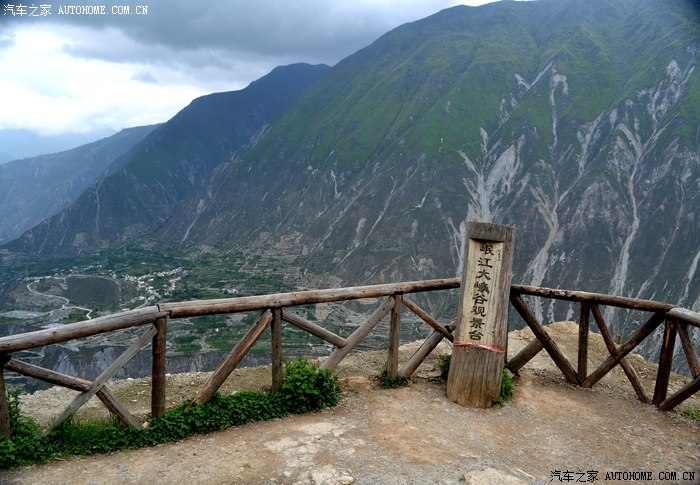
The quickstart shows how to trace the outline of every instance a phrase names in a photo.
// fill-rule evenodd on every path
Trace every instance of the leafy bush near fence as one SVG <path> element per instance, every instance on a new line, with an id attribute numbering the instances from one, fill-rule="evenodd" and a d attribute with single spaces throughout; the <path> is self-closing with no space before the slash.
<path id="1" fill-rule="evenodd" d="M 209 433 L 249 422 L 279 418 L 287 415 L 314 411 L 337 405 L 340 391 L 338 379 L 331 371 L 320 369 L 303 357 L 285 364 L 285 380 L 280 392 L 239 392 L 226 396 L 216 393 L 210 401 L 199 406 L 188 407 L 189 402 L 185 402 L 167 412 L 162 418 L 153 420 L 148 428 L 126 428 L 115 420 L 110 420 L 86 423 L 70 419 L 58 426 L 47 436 L 42 435 L 39 428 L 33 420 L 21 414 L 18 395 L 15 390 L 9 393 L 12 436 L 10 440 L 0 441 L 0 469 L 46 462 L 51 459 L 73 455 L 86 455 L 111 452 L 127 448 L 136 448 L 177 441 L 192 435 Z"/>

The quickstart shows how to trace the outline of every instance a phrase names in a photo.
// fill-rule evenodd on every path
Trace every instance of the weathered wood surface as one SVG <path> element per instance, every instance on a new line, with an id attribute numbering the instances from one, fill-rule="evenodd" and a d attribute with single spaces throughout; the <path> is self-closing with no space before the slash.
<path id="1" fill-rule="evenodd" d="M 89 320 L 37 331 L 8 336 L 0 338 L 0 354 L 21 351 L 90 336 L 154 322 L 158 318 L 166 315 L 159 312 L 157 306 L 151 306 L 110 315 Z"/>
<path id="2" fill-rule="evenodd" d="M 214 394 L 223 384 L 265 330 L 272 320 L 272 312 L 269 310 L 265 310 L 247 332 L 229 353 L 203 386 L 189 406 L 200 405 L 211 400 Z"/>
<path id="3" fill-rule="evenodd" d="M 498 398 L 500 393 L 500 388 L 505 359 L 504 354 L 500 354 L 501 360 L 493 357 L 494 352 L 482 348 L 466 346 L 455 346 L 452 353 L 448 381 L 454 383 L 450 388 L 452 393 L 446 397 L 450 400 L 464 406 L 483 408 L 491 407 Z M 499 379 L 494 378 L 495 374 L 499 374 Z"/>
<path id="4" fill-rule="evenodd" d="M 5 368 L 14 372 L 41 380 L 52 384 L 57 385 L 81 392 L 88 391 L 93 383 L 90 381 L 67 375 L 14 359 L 10 359 L 5 365 Z"/>
<path id="5" fill-rule="evenodd" d="M 89 390 L 84 392 L 77 396 L 73 401 L 54 422 L 50 429 L 52 429 L 72 415 L 104 386 L 108 380 L 142 348 L 150 341 L 157 332 L 155 327 L 152 326 L 140 337 L 106 369 L 93 381 Z M 135 424 L 138 421 L 134 420 Z"/>
<path id="6" fill-rule="evenodd" d="M 487 223 L 469 222 L 464 247 L 464 268 L 461 281 L 461 293 L 446 392 L 447 398 L 463 406 L 490 408 L 499 396 L 507 348 L 508 330 L 508 298 L 510 290 L 515 231 L 512 227 Z"/>
<path id="7" fill-rule="evenodd" d="M 405 364 L 403 368 L 399 371 L 398 375 L 404 378 L 410 378 L 420 365 L 445 337 L 443 333 L 435 329 L 430 335 L 409 359 Z M 450 331 L 454 328 L 448 325 L 447 330 Z"/>
<path id="8" fill-rule="evenodd" d="M 394 306 L 394 299 L 392 297 L 386 299 L 382 305 L 371 315 L 367 322 L 358 327 L 347 339 L 346 345 L 337 349 L 321 364 L 320 368 L 323 369 L 333 370 L 352 350 L 358 343 L 372 331 L 387 314 L 391 311 Z"/>
<path id="9" fill-rule="evenodd" d="M 676 324 L 674 320 L 666 320 L 662 345 L 660 353 L 654 392 L 652 403 L 658 405 L 666 399 L 671 369 L 676 336 Z"/>
<path id="10" fill-rule="evenodd" d="M 516 293 L 554 299 L 594 303 L 618 307 L 651 311 L 667 311 L 672 310 L 675 306 L 670 304 L 656 301 L 589 292 L 538 287 L 525 285 L 513 284 L 511 289 Z"/>
<path id="11" fill-rule="evenodd" d="M 695 312 L 684 308 L 676 307 L 668 310 L 668 317 L 674 320 L 688 323 L 697 327 L 700 327 L 700 312 Z"/>
<path id="12" fill-rule="evenodd" d="M 11 425 L 9 417 L 9 402 L 5 384 L 4 373 L 4 366 L 11 356 L 0 356 L 0 430 L 0 434 L 5 440 L 9 440 L 11 437 Z"/>
<path id="13" fill-rule="evenodd" d="M 677 328 L 683 350 L 689 365 L 689 368 L 693 377 L 700 375 L 700 360 L 694 349 L 693 344 L 688 332 L 687 325 L 685 322 L 679 322 L 678 328 Z"/>
<path id="14" fill-rule="evenodd" d="M 536 339 L 528 344 L 515 356 L 507 362 L 508 369 L 515 374 L 544 348 L 540 340 Z"/>
<path id="15" fill-rule="evenodd" d="M 303 318 L 293 313 L 283 309 L 282 314 L 282 319 L 287 322 L 290 323 L 298 328 L 307 332 L 337 347 L 345 347 L 347 340 L 330 331 Z"/>
<path id="16" fill-rule="evenodd" d="M 664 312 L 659 311 L 650 317 L 645 324 L 636 331 L 626 342 L 616 349 L 614 353 L 603 362 L 595 371 L 591 373 L 583 383 L 581 383 L 582 387 L 590 388 L 596 383 L 616 365 L 643 340 L 655 330 L 664 320 L 665 316 Z"/>
<path id="17" fill-rule="evenodd" d="M 266 308 L 279 308 L 314 303 L 319 303 L 343 301 L 367 298 L 376 298 L 398 294 L 421 292 L 457 288 L 460 284 L 459 280 L 455 278 L 405 282 L 399 283 L 318 290 L 312 290 L 245 297 L 172 303 L 164 303 L 160 305 L 160 309 L 169 313 L 172 318 L 177 318 L 216 314 L 258 310 Z"/>
<path id="18" fill-rule="evenodd" d="M 536 336 L 559 369 L 560 369 L 568 381 L 573 384 L 578 384 L 578 377 L 575 371 L 567 359 L 536 318 L 522 298 L 519 294 L 512 292 L 510 298 L 513 306 L 518 312 Z"/>
<path id="19" fill-rule="evenodd" d="M 445 327 L 438 322 L 417 304 L 405 296 L 403 296 L 402 301 L 403 305 L 405 306 L 427 324 L 440 333 L 451 342 L 454 340 L 453 334 Z"/>
<path id="20" fill-rule="evenodd" d="M 658 406 L 660 410 L 667 411 L 672 409 L 685 400 L 700 390 L 700 376 L 697 376 L 673 395 L 662 402 Z"/>
<path id="21" fill-rule="evenodd" d="M 154 323 L 154 327 L 157 332 L 152 341 L 152 375 L 151 398 L 151 413 L 153 418 L 160 418 L 165 414 L 166 404 L 166 365 L 167 323 L 165 317 L 160 317 Z"/>
<path id="22" fill-rule="evenodd" d="M 5 365 L 6 369 L 53 384 L 81 392 L 86 392 L 90 390 L 93 382 L 76 377 L 70 376 L 14 359 L 10 359 Z M 125 425 L 130 426 L 139 426 L 140 424 L 114 396 L 105 384 L 96 394 L 105 407 Z"/>
<path id="23" fill-rule="evenodd" d="M 387 363 L 387 377 L 390 379 L 395 379 L 398 375 L 399 352 L 400 340 L 400 333 L 401 311 L 402 307 L 401 303 L 402 299 L 402 295 L 394 295 L 393 297 L 394 303 L 391 312 L 391 316 L 389 334 L 389 341 Z"/>
<path id="24" fill-rule="evenodd" d="M 141 425 L 140 421 L 133 416 L 124 405 L 116 399 L 116 398 L 106 386 L 104 386 L 95 394 L 110 412 L 125 426 L 140 427 Z"/>
<path id="25" fill-rule="evenodd" d="M 582 301 L 580 311 L 579 329 L 578 338 L 578 352 L 577 373 L 578 381 L 581 382 L 587 377 L 587 366 L 588 356 L 589 326 L 590 304 Z"/>
<path id="26" fill-rule="evenodd" d="M 271 352 L 272 374 L 272 391 L 281 391 L 284 379 L 282 338 L 282 310 L 278 308 L 272 310 L 271 331 Z"/>
<path id="27" fill-rule="evenodd" d="M 646 391 L 641 380 L 630 362 L 625 357 L 620 360 L 620 364 L 628 379 L 632 385 L 640 401 L 651 404 L 651 400 Z M 597 304 L 592 304 L 591 309 L 605 344 L 611 356 L 617 351 L 617 347 L 601 312 Z M 584 378 L 582 382 L 586 380 Z"/>

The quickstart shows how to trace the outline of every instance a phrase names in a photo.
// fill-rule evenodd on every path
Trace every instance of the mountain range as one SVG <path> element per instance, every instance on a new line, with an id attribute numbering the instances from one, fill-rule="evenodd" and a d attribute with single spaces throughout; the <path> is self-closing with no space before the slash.
<path id="1" fill-rule="evenodd" d="M 297 265 L 309 284 L 359 284 L 460 275 L 467 220 L 479 220 L 511 225 L 517 229 L 513 282 L 592 291 L 662 300 L 700 311 L 700 75 L 696 69 L 700 47 L 700 16 L 693 2 L 678 0 L 543 0 L 530 2 L 498 2 L 475 8 L 458 6 L 395 29 L 333 67 L 299 64 L 276 69 L 244 90 L 199 97 L 169 121 L 148 134 L 71 205 L 4 246 L 8 251 L 42 257 L 89 252 L 128 242 L 187 251 L 225 251 L 243 247 L 254 253 L 278 254 Z M 573 316 L 572 307 L 534 302 L 535 312 L 546 321 Z"/>
<path id="2" fill-rule="evenodd" d="M 60 212 L 69 206 L 89 187 L 108 174 L 108 167 L 127 152 L 158 125 L 126 129 L 106 138 L 67 151 L 17 160 L 0 165 L 0 244 L 16 238 L 43 220 Z"/>
<path id="3" fill-rule="evenodd" d="M 24 129 L 0 128 L 0 164 L 14 160 L 36 157 L 40 155 L 66 151 L 78 146 L 91 143 L 116 134 L 113 129 L 99 129 L 84 133 L 71 133 L 56 135 L 47 134 L 43 135 Z"/>

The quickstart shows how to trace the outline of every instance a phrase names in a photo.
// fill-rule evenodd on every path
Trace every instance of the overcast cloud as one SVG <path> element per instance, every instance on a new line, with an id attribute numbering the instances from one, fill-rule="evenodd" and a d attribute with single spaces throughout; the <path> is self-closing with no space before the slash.
<path id="1" fill-rule="evenodd" d="M 24 2 L 3 0 L 0 4 L 0 89 L 3 99 L 0 109 L 0 129 L 25 128 L 44 134 L 90 131 L 107 128 L 116 129 L 165 121 L 196 97 L 213 92 L 241 89 L 277 66 L 298 62 L 334 64 L 401 24 L 420 19 L 456 4 L 481 5 L 490 0 L 296 0 L 292 2 L 277 0 L 196 2 L 189 0 L 150 0 L 107 2 L 92 0 Z M 68 5 L 105 5 L 106 15 L 59 14 L 59 8 Z M 129 6 L 130 15 L 113 15 L 111 7 Z M 50 16 L 40 16 L 39 4 L 50 5 Z"/>

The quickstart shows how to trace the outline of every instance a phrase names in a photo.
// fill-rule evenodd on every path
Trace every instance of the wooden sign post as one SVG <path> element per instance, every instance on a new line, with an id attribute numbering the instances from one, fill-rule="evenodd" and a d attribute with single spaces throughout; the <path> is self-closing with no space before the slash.
<path id="1" fill-rule="evenodd" d="M 460 303 L 446 391 L 448 399 L 464 406 L 484 408 L 491 407 L 499 396 L 507 345 L 509 293 L 510 289 L 515 229 L 511 227 L 487 223 L 469 222 L 465 244 Z"/>

